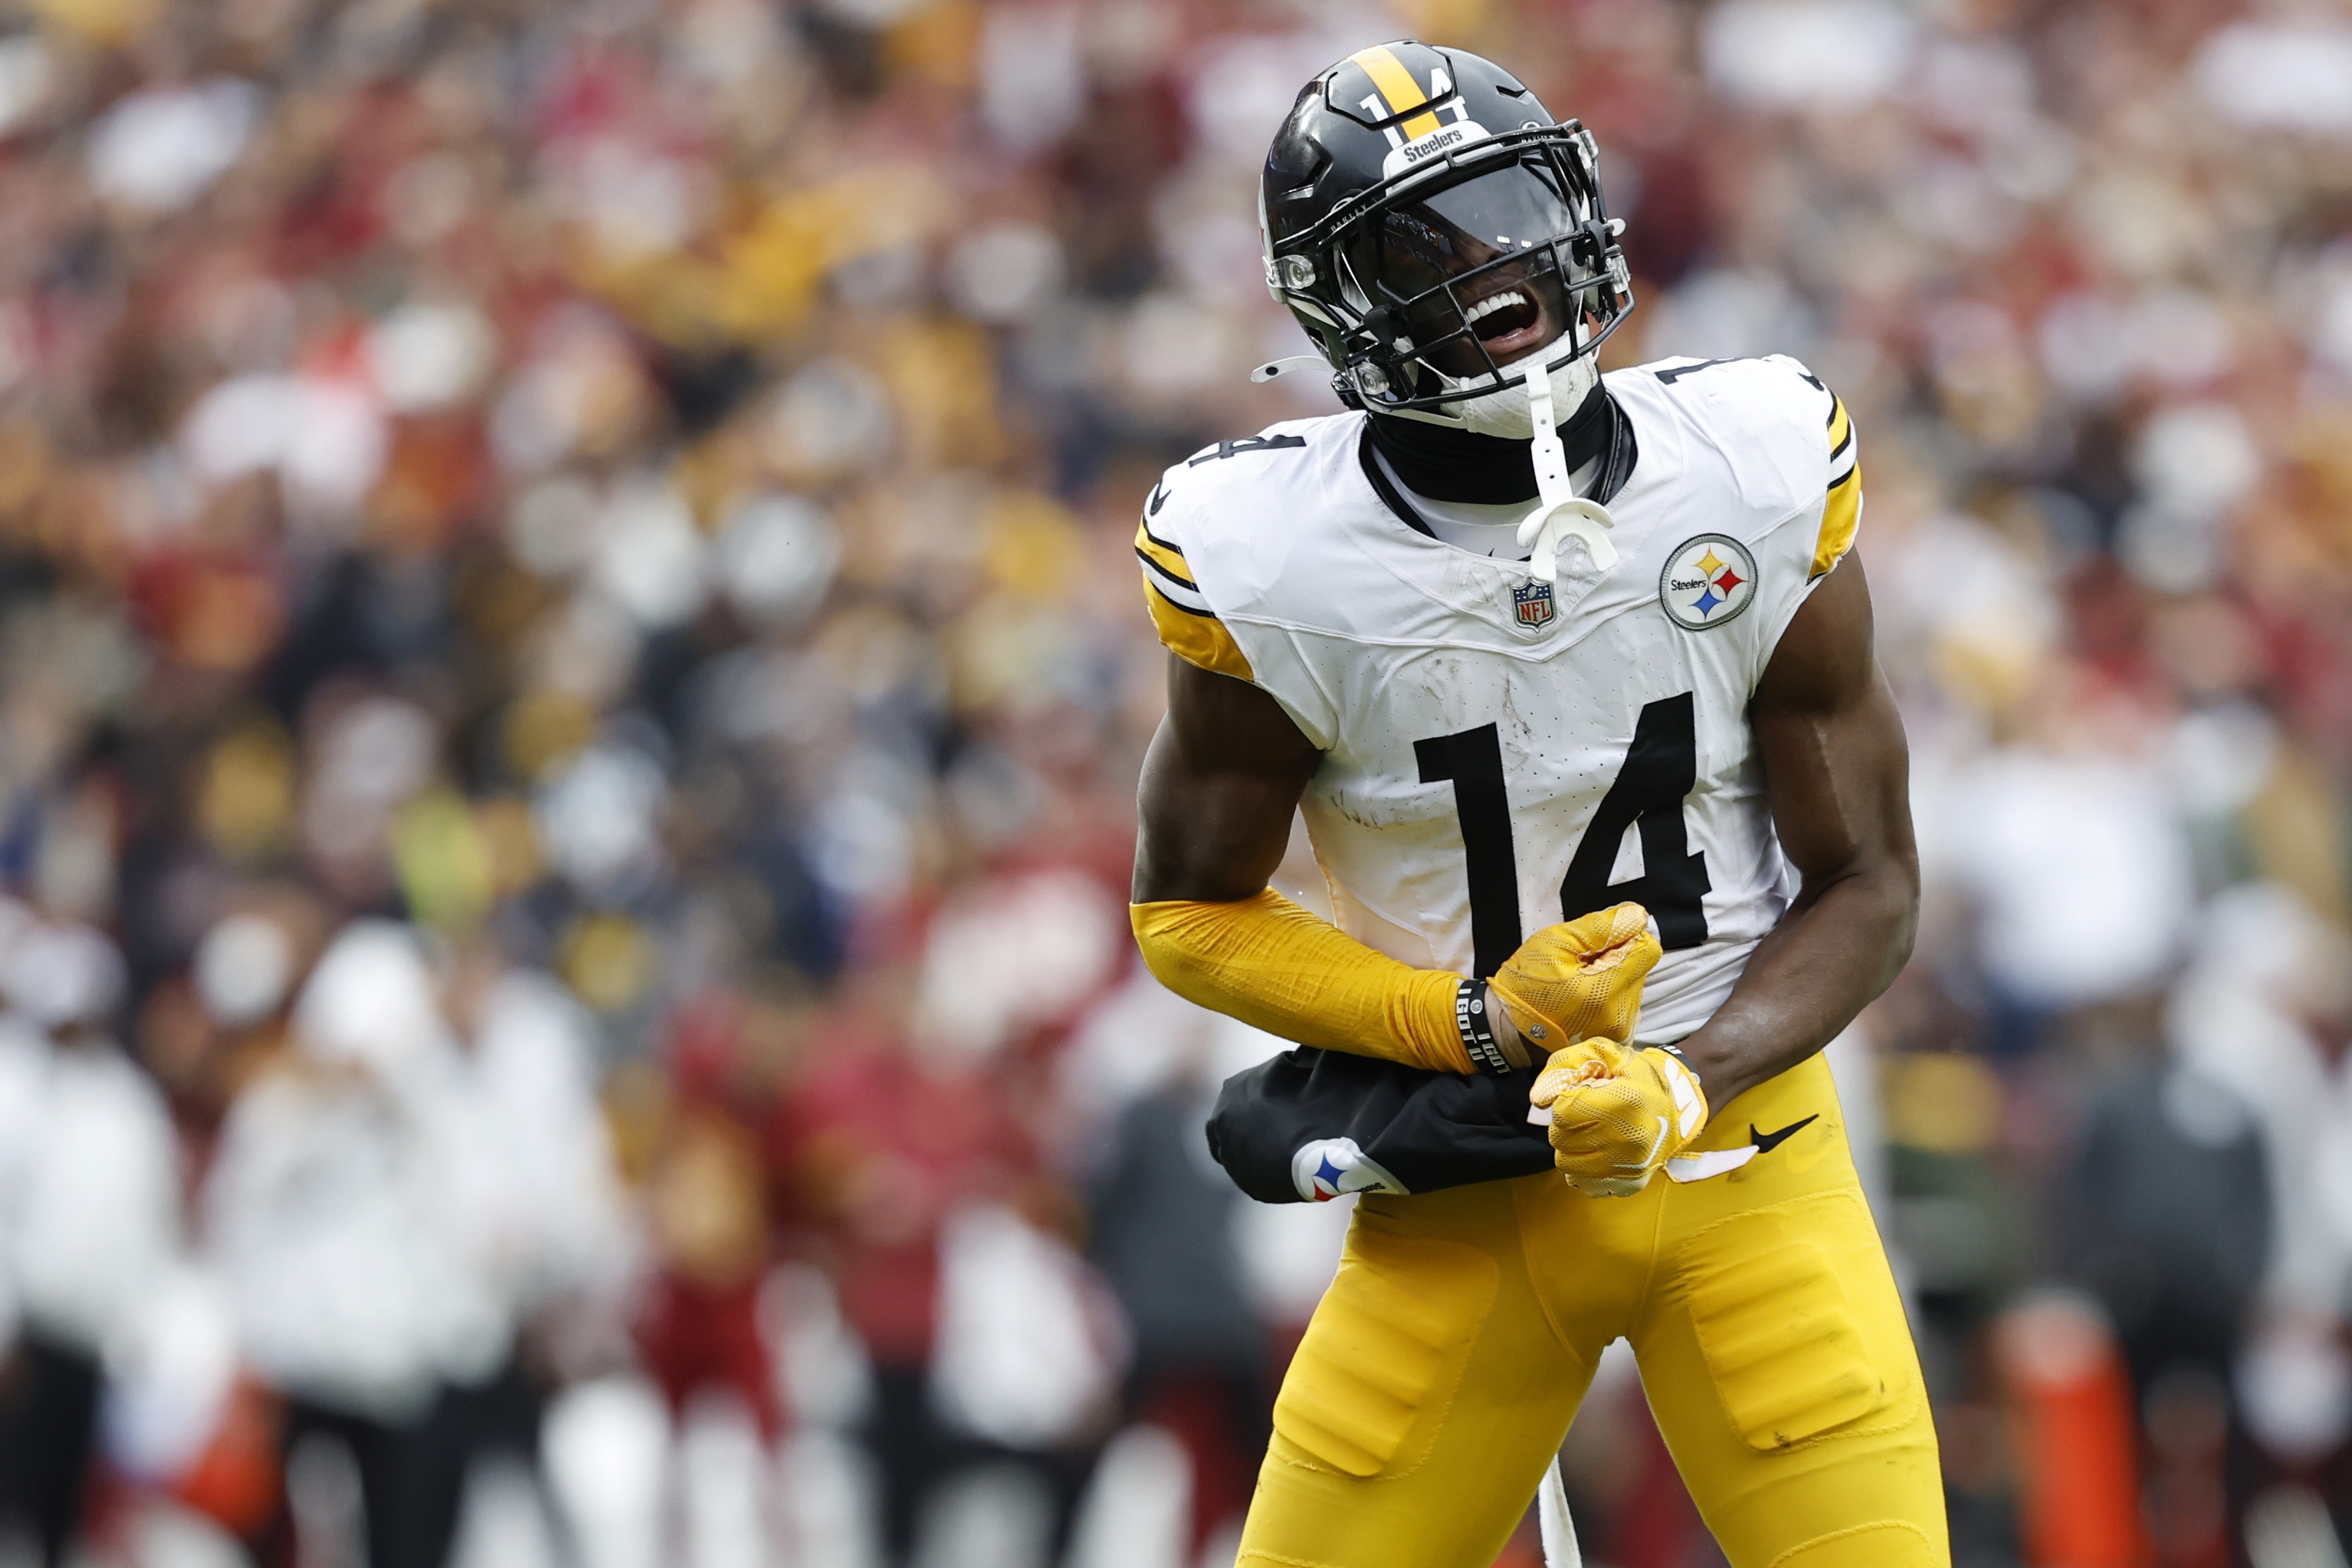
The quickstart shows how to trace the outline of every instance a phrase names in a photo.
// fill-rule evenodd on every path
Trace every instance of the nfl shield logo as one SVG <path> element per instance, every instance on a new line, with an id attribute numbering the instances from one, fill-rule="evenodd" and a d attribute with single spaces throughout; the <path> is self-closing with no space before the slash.
<path id="1" fill-rule="evenodd" d="M 1529 580 L 1512 590 L 1517 621 L 1522 628 L 1535 629 L 1548 625 L 1554 619 L 1554 605 L 1551 584 L 1537 580 Z"/>

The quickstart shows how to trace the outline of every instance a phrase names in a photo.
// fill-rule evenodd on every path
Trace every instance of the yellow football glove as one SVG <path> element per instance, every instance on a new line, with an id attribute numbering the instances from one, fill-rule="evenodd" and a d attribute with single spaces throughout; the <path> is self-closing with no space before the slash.
<path id="1" fill-rule="evenodd" d="M 1659 939 L 1647 929 L 1648 914 L 1640 904 L 1629 902 L 1543 928 L 1523 943 L 1488 980 L 1494 991 L 1504 999 L 1514 1025 L 1528 1043 L 1531 1059 L 1594 1035 L 1620 1041 L 1632 1039 L 1644 977 L 1663 955 Z"/>
<path id="2" fill-rule="evenodd" d="M 1704 1130 L 1710 1113 L 1697 1077 L 1678 1058 L 1663 1050 L 1629 1047 L 1605 1038 L 1592 1038 L 1555 1051 L 1528 1094 L 1532 1104 L 1551 1109 L 1549 1137 L 1557 1165 L 1575 1189 L 1590 1197 L 1628 1196 L 1642 1190 L 1657 1170 Z"/>

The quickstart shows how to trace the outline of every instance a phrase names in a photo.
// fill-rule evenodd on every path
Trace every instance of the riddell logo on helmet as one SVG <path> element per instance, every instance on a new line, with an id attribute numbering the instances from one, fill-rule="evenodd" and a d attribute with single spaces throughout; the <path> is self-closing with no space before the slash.
<path id="1" fill-rule="evenodd" d="M 1490 133 L 1475 121 L 1462 120 L 1393 148 L 1383 162 L 1382 178 L 1391 178 L 1442 154 L 1488 138 Z"/>

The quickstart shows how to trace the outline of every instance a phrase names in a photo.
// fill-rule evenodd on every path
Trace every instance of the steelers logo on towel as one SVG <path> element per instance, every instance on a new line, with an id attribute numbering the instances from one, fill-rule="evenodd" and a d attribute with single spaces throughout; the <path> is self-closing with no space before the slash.
<path id="1" fill-rule="evenodd" d="M 1725 535 L 1711 533 L 1696 536 L 1678 546 L 1669 558 L 1660 580 L 1660 601 L 1668 616 L 1686 630 L 1702 631 L 1725 624 L 1744 612 L 1755 597 L 1757 569 L 1753 556 L 1745 546 Z"/>

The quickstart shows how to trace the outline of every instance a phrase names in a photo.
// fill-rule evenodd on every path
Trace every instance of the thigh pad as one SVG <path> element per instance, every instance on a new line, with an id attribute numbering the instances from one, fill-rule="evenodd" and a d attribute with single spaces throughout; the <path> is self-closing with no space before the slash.
<path id="1" fill-rule="evenodd" d="M 1403 1473 L 1423 1458 L 1499 1287 L 1496 1261 L 1477 1247 L 1456 1241 L 1368 1233 L 1360 1221 L 1356 1240 L 1293 1359 L 1274 1411 L 1276 1434 L 1319 1465 L 1356 1477 Z"/>
<path id="2" fill-rule="evenodd" d="M 1782 1449 L 1853 1424 L 1887 1407 L 1910 1380 L 1911 1351 L 1898 1301 L 1891 1305 L 1901 1344 L 1889 1343 L 1888 1303 L 1879 1298 L 1891 1291 L 1868 1212 L 1853 1192 L 1834 1191 L 1792 1199 L 1728 1218 L 1696 1233 L 1679 1248 L 1678 1269 L 1699 1346 L 1730 1420 L 1746 1442 L 1759 1450 Z M 1870 1257 L 1861 1256 L 1853 1242 L 1866 1237 Z"/>

